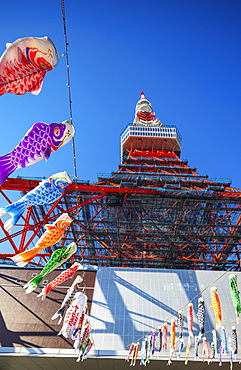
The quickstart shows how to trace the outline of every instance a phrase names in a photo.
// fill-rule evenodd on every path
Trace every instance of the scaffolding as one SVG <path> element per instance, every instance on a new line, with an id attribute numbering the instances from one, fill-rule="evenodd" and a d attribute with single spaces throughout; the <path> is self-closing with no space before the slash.
<path id="1" fill-rule="evenodd" d="M 108 266 L 180 269 L 235 270 L 240 271 L 241 223 L 241 190 L 232 188 L 230 179 L 216 178 L 212 179 L 205 175 L 198 174 L 195 168 L 189 167 L 187 160 L 180 158 L 181 148 L 181 136 L 175 126 L 164 126 L 154 115 L 151 104 L 143 94 L 137 104 L 135 121 L 125 129 L 121 136 L 121 158 L 119 168 L 110 174 L 99 174 L 97 183 L 91 184 L 87 181 L 78 181 L 69 185 L 61 198 L 51 205 L 31 207 L 18 226 L 19 230 L 10 234 L 4 230 L 2 219 L 0 225 L 4 234 L 0 241 L 3 245 L 0 257 L 2 263 L 10 263 L 10 257 L 28 248 L 43 232 L 43 226 L 54 221 L 61 213 L 67 212 L 74 220 L 64 237 L 59 243 L 45 250 L 32 260 L 31 265 L 40 266 L 46 261 L 54 250 L 73 241 L 77 241 L 78 251 L 74 257 L 76 261 L 82 260 L 86 263 Z M 39 180 L 18 178 L 8 179 L 0 186 L 0 193 L 7 201 L 12 202 L 6 193 L 9 189 L 24 194 L 38 185 Z M 10 251 L 3 254 L 6 242 Z M 140 111 L 147 113 L 140 115 Z"/>

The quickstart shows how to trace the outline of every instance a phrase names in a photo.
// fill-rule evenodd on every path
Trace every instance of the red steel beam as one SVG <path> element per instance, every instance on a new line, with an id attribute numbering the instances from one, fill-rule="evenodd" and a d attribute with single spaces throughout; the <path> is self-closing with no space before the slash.
<path id="1" fill-rule="evenodd" d="M 117 193 L 142 194 L 166 194 L 169 192 L 165 191 L 150 187 L 146 188 L 132 188 L 117 186 L 106 186 L 95 184 L 90 185 L 78 183 L 71 183 L 66 189 L 66 191 L 72 190 L 76 190 L 88 192 L 92 192 Z M 0 190 L 7 190 L 30 191 L 35 187 L 39 185 L 40 180 L 27 179 L 17 178 L 9 178 L 0 186 Z M 223 197 L 241 197 L 241 192 L 238 188 L 237 190 L 232 188 L 226 188 L 226 191 L 214 193 L 211 194 L 210 197 L 216 197 L 214 196 Z M 171 192 L 169 193 L 175 195 Z"/>

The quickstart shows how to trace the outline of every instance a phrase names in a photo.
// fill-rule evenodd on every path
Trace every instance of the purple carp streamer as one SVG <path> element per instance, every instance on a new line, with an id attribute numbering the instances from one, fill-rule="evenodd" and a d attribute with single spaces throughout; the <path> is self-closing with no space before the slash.
<path id="1" fill-rule="evenodd" d="M 43 159 L 48 160 L 51 154 L 70 141 L 74 135 L 74 126 L 68 121 L 64 121 L 61 123 L 53 123 L 49 124 L 42 122 L 35 123 L 27 132 L 23 138 L 12 151 L 5 155 L 0 157 L 0 185 L 5 181 L 8 176 L 18 169 L 30 166 L 38 162 Z"/>

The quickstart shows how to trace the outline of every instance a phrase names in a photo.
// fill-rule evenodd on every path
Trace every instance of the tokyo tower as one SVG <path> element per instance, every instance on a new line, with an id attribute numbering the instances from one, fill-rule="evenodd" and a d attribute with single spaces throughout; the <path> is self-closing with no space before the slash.
<path id="1" fill-rule="evenodd" d="M 67 212 L 74 220 L 61 242 L 41 252 L 32 262 L 32 266 L 41 266 L 55 249 L 74 241 L 79 245 L 74 260 L 104 266 L 179 269 L 235 270 L 240 271 L 241 224 L 241 190 L 232 188 L 230 179 L 212 178 L 198 174 L 195 168 L 190 167 L 186 160 L 181 159 L 182 142 L 178 129 L 174 126 L 163 125 L 156 116 L 149 101 L 142 92 L 137 103 L 133 123 L 127 126 L 120 137 L 121 160 L 117 170 L 107 175 L 99 175 L 97 183 L 78 181 L 69 185 L 61 198 L 52 205 L 30 207 L 23 217 L 17 231 L 10 234 L 4 229 L 4 221 L 0 219 L 2 251 L 0 258 L 2 263 L 11 263 L 10 257 L 29 248 L 42 234 L 44 224 L 53 222 L 62 212 Z M 9 193 L 19 191 L 22 195 L 37 186 L 39 182 L 33 179 L 9 178 L 0 187 L 1 203 L 11 202 Z M 8 252 L 4 253 L 5 245 L 8 245 Z"/>

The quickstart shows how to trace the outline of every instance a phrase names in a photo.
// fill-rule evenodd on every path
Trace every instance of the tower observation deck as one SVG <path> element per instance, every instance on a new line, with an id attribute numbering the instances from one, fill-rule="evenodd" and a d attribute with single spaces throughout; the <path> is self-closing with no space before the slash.
<path id="1" fill-rule="evenodd" d="M 0 240 L 3 244 L 0 256 L 2 262 L 9 262 L 12 255 L 28 248 L 43 232 L 44 224 L 53 222 L 61 213 L 68 212 L 74 221 L 62 241 L 39 254 L 32 262 L 32 266 L 41 266 L 55 249 L 74 241 L 78 243 L 78 250 L 73 260 L 82 260 L 87 263 L 108 266 L 184 269 L 240 270 L 241 224 L 241 190 L 232 188 L 230 179 L 214 178 L 199 174 L 196 169 L 189 166 L 187 160 L 181 159 L 182 141 L 178 129 L 174 126 L 163 125 L 156 116 L 148 99 L 142 94 L 137 104 L 133 123 L 127 126 L 120 137 L 120 164 L 117 170 L 108 174 L 99 174 L 97 183 L 79 181 L 68 186 L 64 196 L 52 205 L 32 207 L 21 221 L 16 232 L 9 234 L 4 230 L 2 220 L 0 224 L 3 235 Z M 38 185 L 38 181 L 33 179 L 8 179 L 0 187 L 2 205 L 11 200 L 6 194 L 6 190 L 19 191 L 25 193 Z M 6 245 L 13 251 L 4 253 Z"/>

